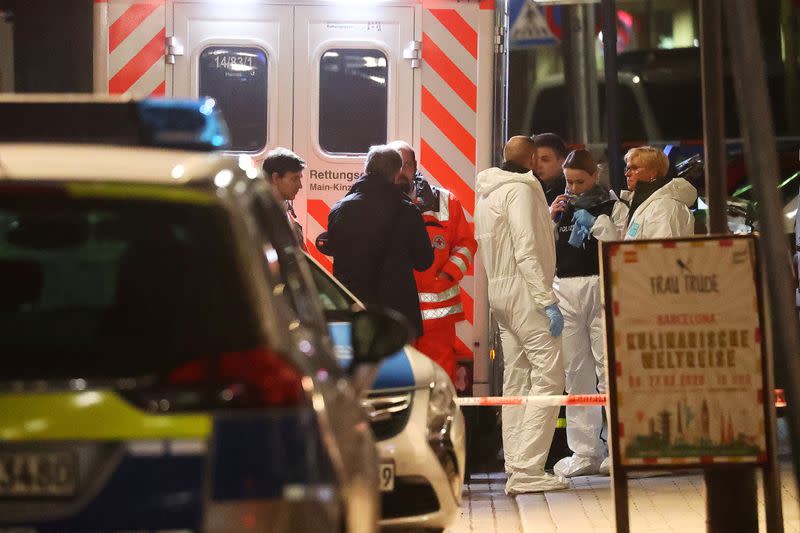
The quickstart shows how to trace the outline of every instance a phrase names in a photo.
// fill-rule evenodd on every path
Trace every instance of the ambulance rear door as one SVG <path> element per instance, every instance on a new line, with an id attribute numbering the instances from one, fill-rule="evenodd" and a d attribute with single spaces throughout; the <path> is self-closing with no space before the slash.
<path id="1" fill-rule="evenodd" d="M 201 96 L 212 96 L 228 122 L 232 139 L 231 151 L 245 153 L 261 158 L 269 148 L 276 146 L 292 147 L 293 7 L 286 5 L 271 5 L 246 2 L 211 1 L 206 3 L 174 2 L 167 18 L 168 51 L 166 80 L 167 94 L 176 97 L 195 98 Z"/>
<path id="2" fill-rule="evenodd" d="M 413 54 L 415 8 L 364 3 L 360 5 L 302 6 L 295 7 L 294 75 L 295 97 L 293 147 L 307 162 L 304 185 L 295 203 L 296 211 L 305 215 L 303 220 L 309 251 L 327 268 L 331 261 L 313 247 L 313 239 L 326 228 L 329 209 L 344 195 L 362 171 L 369 146 L 401 139 L 413 144 L 415 66 L 410 59 L 404 59 L 404 50 Z"/>

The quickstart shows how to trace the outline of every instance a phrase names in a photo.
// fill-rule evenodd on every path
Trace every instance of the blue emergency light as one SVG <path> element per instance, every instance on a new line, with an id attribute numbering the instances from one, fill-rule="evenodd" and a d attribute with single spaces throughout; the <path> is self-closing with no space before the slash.
<path id="1" fill-rule="evenodd" d="M 202 98 L 197 100 L 153 99 L 136 100 L 92 97 L 82 95 L 78 97 L 61 97 L 53 96 L 0 98 L 0 142 L 36 142 L 101 144 L 155 147 L 202 151 L 225 150 L 230 144 L 230 134 L 226 123 L 212 98 Z"/>

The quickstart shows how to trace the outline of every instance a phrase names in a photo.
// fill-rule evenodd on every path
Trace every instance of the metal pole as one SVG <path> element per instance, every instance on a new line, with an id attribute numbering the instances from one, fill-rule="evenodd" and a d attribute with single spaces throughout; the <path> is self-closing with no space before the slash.
<path id="1" fill-rule="evenodd" d="M 582 143 L 588 143 L 589 132 L 586 99 L 588 90 L 587 83 L 587 62 L 584 53 L 585 47 L 584 43 L 585 31 L 584 6 L 580 5 L 568 6 L 570 16 L 569 31 L 570 51 L 571 51 L 569 64 L 571 72 L 571 82 L 568 87 L 571 97 L 574 120 L 574 139 Z"/>
<path id="2" fill-rule="evenodd" d="M 778 454 L 777 433 L 777 420 L 774 402 L 768 401 L 765 406 L 765 433 L 767 449 L 767 463 L 762 467 L 766 525 L 768 533 L 783 533 L 782 506 L 782 488 L 780 478 L 780 466 Z M 760 281 L 762 295 L 761 299 L 763 311 L 762 324 L 762 330 L 768 332 L 763 341 L 763 348 L 766 352 L 767 356 L 763 358 L 764 364 L 762 379 L 764 386 L 764 390 L 773 390 L 775 383 L 775 366 L 773 356 L 777 334 L 775 330 L 781 321 L 775 320 L 771 313 L 770 306 L 763 302 L 769 301 L 764 295 L 768 294 L 768 287 L 764 275 L 766 271 L 764 254 L 762 250 L 759 256 Z M 761 249 L 760 242 L 756 246 Z"/>
<path id="3" fill-rule="evenodd" d="M 726 155 L 724 141 L 724 103 L 721 26 L 721 0 L 701 0 L 700 5 L 700 30 L 705 168 L 705 179 L 708 208 L 707 226 L 709 234 L 728 234 L 726 211 L 727 196 L 726 177 Z M 724 470 L 709 470 L 705 472 L 707 520 L 707 530 L 711 533 L 733 531 L 758 531 L 757 495 L 754 468 Z"/>
<path id="4" fill-rule="evenodd" d="M 97 94 L 108 94 L 108 47 L 109 39 L 108 16 L 108 6 L 107 2 L 95 2 L 93 5 L 93 91 Z"/>
<path id="5" fill-rule="evenodd" d="M 495 12 L 495 27 L 500 29 L 495 36 L 495 59 L 494 68 L 495 76 L 493 117 L 495 117 L 493 135 L 493 164 L 499 165 L 503 160 L 503 148 L 507 140 L 508 128 L 508 115 L 507 111 L 508 97 L 509 44 L 508 39 L 509 20 L 508 15 L 508 1 L 500 0 L 496 3 Z"/>
<path id="6" fill-rule="evenodd" d="M 800 91 L 800 82 L 797 62 L 795 60 L 798 56 L 798 38 L 795 6 L 791 0 L 781 0 L 780 10 L 781 14 L 781 27 L 786 60 L 784 64 L 785 74 L 785 84 L 784 97 L 787 115 L 787 123 L 788 131 L 797 131 L 800 126 L 800 104 L 796 96 Z"/>
<path id="7" fill-rule="evenodd" d="M 795 405 L 800 399 L 800 331 L 793 293 L 794 281 L 789 269 L 790 264 L 784 231 L 781 205 L 776 187 L 779 177 L 774 129 L 766 84 L 766 76 L 759 27 L 753 22 L 758 20 L 754 0 L 726 0 L 725 6 L 734 83 L 747 168 L 759 206 L 761 238 L 760 245 L 764 276 L 768 287 L 766 299 L 769 314 L 781 327 L 770 328 L 776 363 L 775 367 L 787 375 L 786 392 L 789 405 Z M 800 410 L 796 406 L 787 410 L 793 450 L 799 450 Z M 767 525 L 769 531 L 781 531 L 780 516 L 776 516 L 767 507 Z M 793 453 L 794 474 L 800 479 L 800 454 Z M 779 480 L 768 478 L 765 468 L 765 488 L 773 492 Z M 776 504 L 780 505 L 779 486 Z"/>
<path id="8" fill-rule="evenodd" d="M 605 101 L 607 140 L 608 166 L 610 182 L 613 189 L 617 192 L 625 188 L 625 181 L 622 169 L 622 160 L 619 121 L 619 110 L 617 70 L 617 39 L 616 4 L 615 0 L 603 0 L 602 4 L 603 18 L 603 37 L 605 72 Z"/>
<path id="9" fill-rule="evenodd" d="M 700 29 L 703 112 L 705 180 L 708 208 L 708 234 L 728 233 L 726 213 L 727 192 L 726 175 L 726 155 L 724 141 L 724 102 L 721 31 L 721 0 L 700 0 Z"/>
<path id="10" fill-rule="evenodd" d="M 617 193 L 625 187 L 625 181 L 622 169 L 622 161 L 619 122 L 617 63 L 617 29 L 616 4 L 615 0 L 602 0 L 605 85 L 605 103 L 607 138 L 608 170 L 610 185 Z M 629 510 L 627 478 L 619 462 L 620 455 L 618 449 L 612 445 L 613 464 L 612 469 L 612 477 L 613 495 L 615 502 L 615 530 L 619 533 L 628 533 L 630 529 L 628 509 Z M 613 403 L 610 407 L 612 419 L 616 417 L 615 406 Z M 614 397 L 613 379 L 609 394 Z"/>
<path id="11" fill-rule="evenodd" d="M 730 469 L 705 472 L 707 533 L 725 533 L 736 531 L 757 533 L 759 529 L 758 524 L 755 471 L 752 467 L 746 467 L 740 468 L 730 467 Z"/>
<path id="12" fill-rule="evenodd" d="M 600 132 L 598 98 L 598 86 L 597 65 L 595 41 L 596 37 L 595 30 L 595 26 L 596 22 L 594 5 L 582 5 L 585 13 L 584 19 L 585 23 L 584 40 L 584 52 L 587 62 L 586 76 L 587 94 L 587 115 L 589 123 L 589 130 L 588 143 L 594 143 L 600 140 Z"/>

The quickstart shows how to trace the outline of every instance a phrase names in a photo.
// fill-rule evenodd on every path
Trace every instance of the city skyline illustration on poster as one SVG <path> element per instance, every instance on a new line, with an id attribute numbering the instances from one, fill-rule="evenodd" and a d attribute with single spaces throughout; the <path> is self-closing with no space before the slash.
<path id="1" fill-rule="evenodd" d="M 761 337 L 755 269 L 755 245 L 751 238 L 737 238 L 614 244 L 609 251 L 616 373 L 616 394 L 621 464 L 737 462 L 753 462 L 761 460 L 765 451 Z"/>

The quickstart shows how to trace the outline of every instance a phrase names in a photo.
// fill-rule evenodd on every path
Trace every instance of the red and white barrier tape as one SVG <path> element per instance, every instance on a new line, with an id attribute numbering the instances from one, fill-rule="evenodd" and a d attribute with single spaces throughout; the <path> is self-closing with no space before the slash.
<path id="1" fill-rule="evenodd" d="M 587 395 L 547 395 L 494 397 L 459 397 L 455 399 L 456 403 L 461 406 L 510 406 L 530 404 L 543 407 L 560 406 L 606 406 L 606 394 L 589 394 Z M 786 407 L 786 403 L 783 389 L 775 389 L 775 407 Z"/>
<path id="2" fill-rule="evenodd" d="M 568 405 L 595 406 L 602 406 L 606 404 L 606 395 L 602 394 L 592 394 L 590 395 L 551 395 L 492 397 L 462 397 L 456 398 L 456 404 L 463 406 L 487 406 L 518 405 L 531 404 L 543 407 Z"/>

